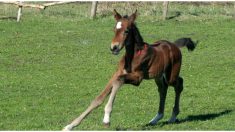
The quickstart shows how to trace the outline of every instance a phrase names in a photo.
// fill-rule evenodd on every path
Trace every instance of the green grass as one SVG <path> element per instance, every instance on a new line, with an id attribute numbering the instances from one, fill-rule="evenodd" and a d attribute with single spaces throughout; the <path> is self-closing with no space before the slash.
<path id="1" fill-rule="evenodd" d="M 82 14 L 80 10 L 86 11 L 89 6 L 84 4 L 71 4 L 64 6 L 58 6 L 50 7 L 42 12 L 36 11 L 33 9 L 25 9 L 24 14 L 20 23 L 16 23 L 15 20 L 7 19 L 0 19 L 0 130 L 60 130 L 72 120 L 85 110 L 88 105 L 102 90 L 115 70 L 121 55 L 117 56 L 112 55 L 109 50 L 110 43 L 113 36 L 112 29 L 115 23 L 112 16 L 109 15 L 104 17 L 98 14 L 98 18 L 94 20 L 89 20 L 87 14 Z M 190 6 L 173 2 L 170 6 L 170 17 L 177 11 L 182 11 L 181 16 L 165 21 L 160 20 L 160 11 L 156 10 L 148 15 L 148 9 L 145 13 L 144 7 L 139 7 L 140 15 L 137 20 L 137 24 L 145 41 L 150 43 L 160 39 L 165 39 L 173 41 L 181 37 L 191 37 L 195 40 L 201 41 L 194 52 L 189 53 L 186 49 L 182 49 L 183 57 L 183 61 L 181 75 L 184 79 L 184 89 L 181 100 L 181 112 L 178 117 L 181 123 L 177 124 L 164 124 L 170 117 L 174 101 L 174 90 L 169 87 L 166 103 L 165 112 L 165 116 L 158 125 L 150 127 L 142 127 L 157 113 L 159 98 L 154 81 L 143 81 L 139 87 L 135 87 L 130 85 L 125 85 L 119 92 L 115 101 L 111 119 L 111 127 L 107 129 L 102 126 L 104 104 L 89 115 L 75 130 L 184 130 L 235 130 L 234 122 L 235 120 L 235 94 L 234 90 L 235 78 L 235 48 L 234 44 L 235 40 L 235 22 L 231 15 L 233 8 L 232 6 L 227 6 L 215 5 L 212 9 L 212 5 Z M 7 6 L 0 5 L 0 8 L 4 10 L 6 15 L 13 15 L 13 10 L 5 10 Z M 222 11 L 228 10 L 227 14 Z"/>

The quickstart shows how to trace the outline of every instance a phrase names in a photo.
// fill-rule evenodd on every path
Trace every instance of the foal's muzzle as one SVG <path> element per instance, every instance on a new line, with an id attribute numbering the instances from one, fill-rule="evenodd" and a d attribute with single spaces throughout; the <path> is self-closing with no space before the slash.
<path id="1" fill-rule="evenodd" d="M 118 46 L 116 45 L 115 45 L 109 49 L 112 51 L 112 54 L 117 55 L 118 55 L 120 50 Z"/>

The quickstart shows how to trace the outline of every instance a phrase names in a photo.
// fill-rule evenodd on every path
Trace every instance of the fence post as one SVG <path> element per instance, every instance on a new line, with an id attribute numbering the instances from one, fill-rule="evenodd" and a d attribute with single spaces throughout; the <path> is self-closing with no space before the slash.
<path id="1" fill-rule="evenodd" d="M 90 18 L 93 19 L 96 17 L 96 14 L 98 1 L 93 1 L 92 3 L 91 14 Z"/>
<path id="2" fill-rule="evenodd" d="M 234 4 L 234 12 L 233 17 L 235 20 L 235 1 Z"/>
<path id="3" fill-rule="evenodd" d="M 163 20 L 166 20 L 167 18 L 168 9 L 169 1 L 164 1 L 163 6 Z"/>
<path id="4" fill-rule="evenodd" d="M 22 7 L 22 2 L 20 2 L 17 16 L 17 22 L 21 21 L 20 20 L 20 18 L 22 14 L 22 9 L 23 5 Z"/>

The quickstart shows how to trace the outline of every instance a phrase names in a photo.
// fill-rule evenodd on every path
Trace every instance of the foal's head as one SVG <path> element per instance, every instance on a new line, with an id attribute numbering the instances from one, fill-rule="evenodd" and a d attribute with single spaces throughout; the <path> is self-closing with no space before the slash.
<path id="1" fill-rule="evenodd" d="M 114 29 L 115 35 L 113 39 L 112 38 L 111 46 L 111 50 L 113 54 L 117 55 L 126 44 L 126 40 L 128 36 L 128 35 L 132 34 L 129 31 L 132 25 L 133 25 L 136 18 L 137 12 L 137 10 L 130 16 L 129 17 L 127 16 L 122 17 L 114 8 L 114 17 L 116 20 L 116 24 Z"/>

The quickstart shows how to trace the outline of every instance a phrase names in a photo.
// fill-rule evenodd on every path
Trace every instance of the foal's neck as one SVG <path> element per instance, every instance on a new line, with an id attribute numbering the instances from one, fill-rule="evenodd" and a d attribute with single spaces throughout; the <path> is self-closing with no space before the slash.
<path id="1" fill-rule="evenodd" d="M 138 29 L 135 24 L 132 24 L 128 35 L 125 41 L 126 54 L 131 55 L 132 53 L 133 55 L 136 50 L 141 50 L 143 48 L 144 44 L 143 38 L 142 37 Z"/>
<path id="2" fill-rule="evenodd" d="M 125 58 L 125 63 L 124 68 L 129 74 L 131 71 L 131 66 L 134 55 L 136 51 L 143 49 L 144 44 L 142 36 L 141 36 L 139 31 L 137 27 L 133 24 L 130 29 L 127 37 L 125 41 L 125 47 L 126 51 Z"/>

